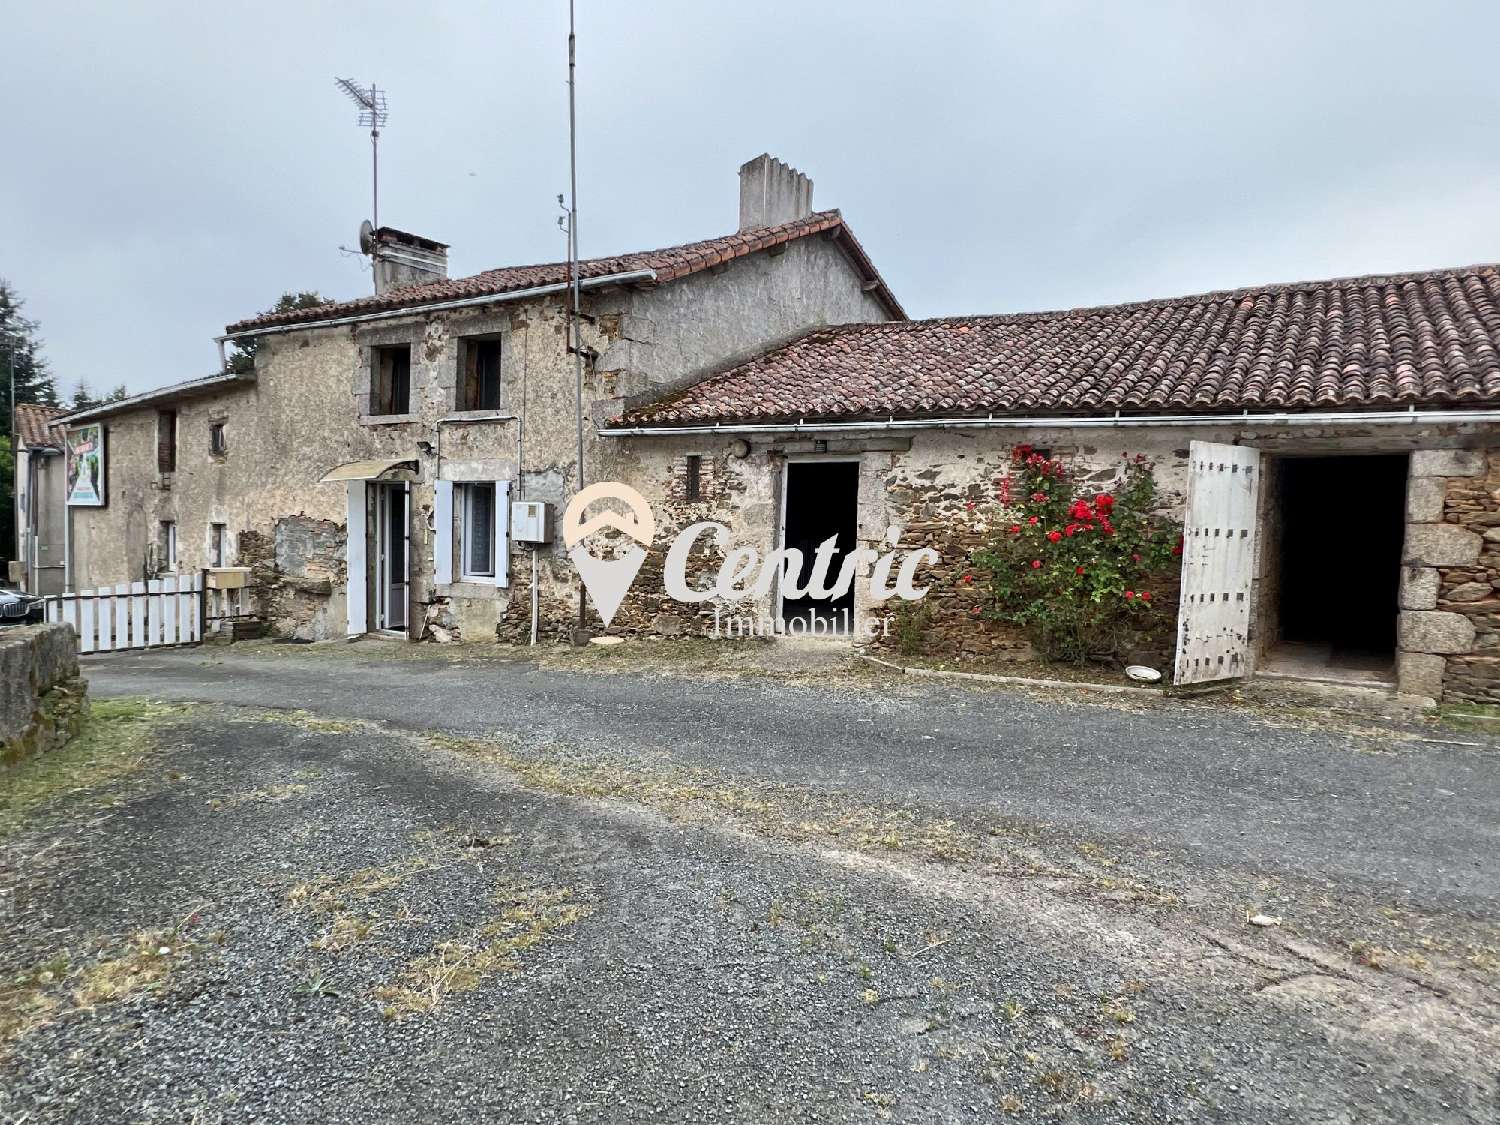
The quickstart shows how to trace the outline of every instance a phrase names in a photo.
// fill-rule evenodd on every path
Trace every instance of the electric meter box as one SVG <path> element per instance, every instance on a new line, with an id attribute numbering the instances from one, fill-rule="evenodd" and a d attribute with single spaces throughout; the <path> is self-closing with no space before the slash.
<path id="1" fill-rule="evenodd" d="M 518 501 L 511 504 L 511 536 L 513 541 L 522 543 L 547 544 L 552 541 L 551 511 L 549 503 L 541 501 Z"/>

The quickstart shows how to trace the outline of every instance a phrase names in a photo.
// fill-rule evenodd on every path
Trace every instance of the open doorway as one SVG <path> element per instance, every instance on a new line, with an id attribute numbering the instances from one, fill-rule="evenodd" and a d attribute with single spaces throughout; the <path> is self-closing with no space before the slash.
<path id="1" fill-rule="evenodd" d="M 781 618 L 784 624 L 799 619 L 806 624 L 790 631 L 851 633 L 853 622 L 853 586 L 837 599 L 790 596 L 786 590 L 805 588 L 815 566 L 817 549 L 832 536 L 836 545 L 825 572 L 824 585 L 831 587 L 837 580 L 845 555 L 855 549 L 856 539 L 859 463 L 855 461 L 788 461 L 784 497 L 783 546 L 801 551 L 802 565 L 796 576 L 788 573 L 781 597 Z"/>
<path id="2" fill-rule="evenodd" d="M 1276 550 L 1266 569 L 1275 603 L 1262 671 L 1273 675 L 1383 683 L 1394 680 L 1400 565 L 1405 529 L 1405 496 L 1408 458 L 1404 455 L 1289 457 L 1279 458 L 1268 518 Z"/>
<path id="3" fill-rule="evenodd" d="M 370 488 L 374 510 L 374 552 L 371 560 L 375 598 L 376 630 L 383 632 L 406 633 L 408 626 L 409 585 L 409 512 L 410 486 L 405 483 L 379 483 Z"/>

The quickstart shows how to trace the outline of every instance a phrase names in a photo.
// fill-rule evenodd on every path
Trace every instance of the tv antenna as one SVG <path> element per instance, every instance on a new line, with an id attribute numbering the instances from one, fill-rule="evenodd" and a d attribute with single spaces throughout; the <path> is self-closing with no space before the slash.
<path id="1" fill-rule="evenodd" d="M 358 125 L 369 128 L 372 147 L 372 205 L 371 226 L 378 230 L 378 142 L 381 128 L 386 124 L 388 117 L 386 92 L 379 90 L 373 82 L 366 89 L 350 78 L 336 78 L 336 85 L 355 103 L 359 110 Z"/>

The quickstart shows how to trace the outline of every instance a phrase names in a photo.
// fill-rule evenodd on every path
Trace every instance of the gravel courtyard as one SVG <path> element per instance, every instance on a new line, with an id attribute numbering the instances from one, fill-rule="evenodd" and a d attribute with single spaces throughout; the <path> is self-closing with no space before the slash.
<path id="1" fill-rule="evenodd" d="M 0 778 L 0 1122 L 973 1121 L 1495 1122 L 1500 1115 L 1500 738 L 1439 725 L 1344 715 L 1282 700 L 1200 701 L 963 686 L 894 676 L 830 655 L 778 674 L 705 649 L 527 654 L 367 644 L 240 647 L 86 660 L 97 717 L 82 743 Z"/>

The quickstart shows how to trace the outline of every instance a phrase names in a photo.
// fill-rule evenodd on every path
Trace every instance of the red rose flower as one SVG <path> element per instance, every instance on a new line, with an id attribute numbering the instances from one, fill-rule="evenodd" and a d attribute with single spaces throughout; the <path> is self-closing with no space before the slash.
<path id="1" fill-rule="evenodd" d="M 1075 572 L 1076 574 L 1082 576 L 1085 572 L 1085 568 L 1082 566 L 1077 566 Z"/>
<path id="2" fill-rule="evenodd" d="M 1089 518 L 1093 514 L 1088 504 L 1082 500 L 1078 500 L 1070 507 L 1070 514 L 1076 519 L 1081 521 Z"/>
<path id="3" fill-rule="evenodd" d="M 1043 492 L 1038 491 L 1031 494 L 1031 499 L 1035 502 L 1043 502 L 1047 499 L 1047 495 Z"/>
<path id="4" fill-rule="evenodd" d="M 1018 534 L 1022 530 L 1020 524 L 1012 524 L 1009 529 L 1012 534 Z"/>
<path id="5" fill-rule="evenodd" d="M 1032 569 L 1039 569 L 1042 565 L 1041 560 L 1033 560 L 1031 564 Z"/>
<path id="6" fill-rule="evenodd" d="M 1149 592 L 1141 592 L 1140 597 L 1143 601 L 1149 602 L 1151 600 L 1151 596 Z"/>
<path id="7" fill-rule="evenodd" d="M 1052 530 L 1047 533 L 1048 540 L 1055 543 L 1059 541 L 1062 537 L 1062 533 L 1056 530 Z"/>
<path id="8" fill-rule="evenodd" d="M 981 612 L 981 607 L 977 606 L 973 606 L 970 611 L 972 615 L 979 615 Z"/>
<path id="9" fill-rule="evenodd" d="M 1014 460 L 1020 461 L 1025 459 L 1033 452 L 1033 447 L 1028 444 L 1019 444 L 1014 447 L 1012 455 Z"/>
<path id="10" fill-rule="evenodd" d="M 1141 555 L 1138 553 L 1132 553 L 1132 561 L 1139 563 L 1141 560 Z"/>
<path id="11" fill-rule="evenodd" d="M 1126 590 L 1124 593 L 1124 597 L 1128 600 L 1132 600 L 1135 596 L 1134 591 L 1130 590 Z"/>
<path id="12" fill-rule="evenodd" d="M 970 502 L 966 503 L 966 510 L 974 510 L 976 506 L 975 502 Z"/>
<path id="13" fill-rule="evenodd" d="M 973 574 L 965 574 L 961 580 L 965 583 L 972 583 L 973 579 Z"/>
<path id="14" fill-rule="evenodd" d="M 1028 518 L 1028 523 L 1032 525 L 1036 525 L 1039 521 L 1039 517 L 1034 515 Z"/>
<path id="15" fill-rule="evenodd" d="M 1094 504 L 1095 508 L 1102 513 L 1108 513 L 1112 508 L 1115 502 L 1114 497 L 1106 492 L 1095 497 Z"/>

